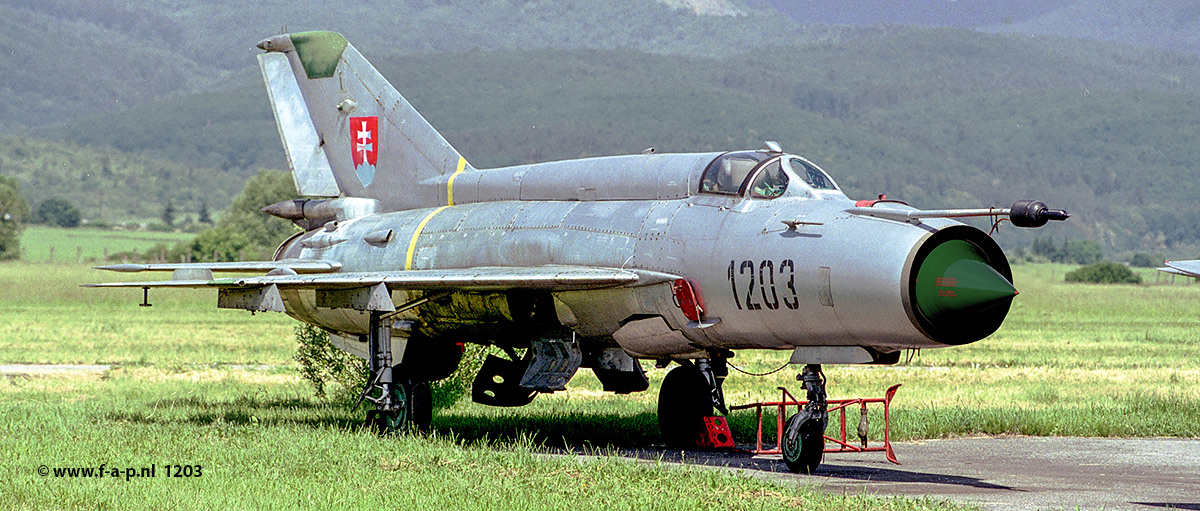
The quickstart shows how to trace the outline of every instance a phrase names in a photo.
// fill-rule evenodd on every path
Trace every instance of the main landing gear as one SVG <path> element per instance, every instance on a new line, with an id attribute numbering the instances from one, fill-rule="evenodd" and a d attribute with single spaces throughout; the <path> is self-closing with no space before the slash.
<path id="1" fill-rule="evenodd" d="M 784 462 L 791 471 L 799 473 L 812 473 L 821 464 L 824 448 L 824 434 L 828 421 L 827 398 L 825 388 L 825 379 L 820 365 L 808 364 L 797 378 L 804 383 L 807 393 L 807 402 L 802 410 L 787 420 L 780 443 Z"/>
<path id="2" fill-rule="evenodd" d="M 391 336 L 391 322 L 383 319 L 380 311 L 371 311 L 370 328 L 367 338 L 369 354 L 368 363 L 370 371 L 370 377 L 358 400 L 357 406 L 365 399 L 375 404 L 376 409 L 367 412 L 366 425 L 380 434 L 397 434 L 412 431 L 429 430 L 432 418 L 432 402 L 429 381 L 416 381 L 397 375 L 401 366 L 393 364 Z"/>
<path id="3" fill-rule="evenodd" d="M 661 386 L 658 405 L 658 418 L 663 441 L 672 449 L 688 450 L 703 447 L 706 434 L 705 417 L 712 416 L 715 410 L 728 414 L 721 386 L 728 373 L 725 358 L 715 357 L 682 362 L 668 373 Z M 792 472 L 811 473 L 822 463 L 824 447 L 824 435 L 828 422 L 828 405 L 825 387 L 825 379 L 820 365 L 808 364 L 796 378 L 804 383 L 807 393 L 807 402 L 802 409 L 787 420 L 779 443 L 784 462 Z"/>
<path id="4" fill-rule="evenodd" d="M 722 388 L 723 381 L 728 374 L 725 358 L 714 357 L 710 359 L 700 359 L 693 361 L 681 361 L 680 366 L 673 369 L 667 374 L 661 386 L 658 404 L 658 419 L 663 441 L 672 449 L 694 449 L 702 445 L 706 429 L 704 418 L 713 415 L 715 409 L 727 414 Z"/>

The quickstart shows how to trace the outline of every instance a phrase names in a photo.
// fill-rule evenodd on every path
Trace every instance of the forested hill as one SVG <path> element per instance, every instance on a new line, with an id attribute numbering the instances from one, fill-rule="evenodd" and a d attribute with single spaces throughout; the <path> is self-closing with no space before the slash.
<path id="1" fill-rule="evenodd" d="M 205 91 L 224 90 L 248 83 L 245 76 L 255 69 L 254 43 L 279 31 L 339 30 L 368 55 L 527 49 L 622 48 L 661 54 L 717 56 L 787 42 L 797 43 L 836 39 L 874 30 L 798 25 L 768 8 L 755 9 L 730 0 L 417 0 L 398 2 L 363 2 L 347 0 L 265 0 L 250 2 L 227 0 L 153 0 L 135 3 L 122 0 L 5 0 L 0 10 L 0 132 L 11 132 L 19 127 L 58 124 L 81 115 L 119 111 L 158 99 Z M 689 8 L 692 4 L 715 5 L 718 9 Z"/>
<path id="2" fill-rule="evenodd" d="M 223 171 L 156 158 L 149 155 L 135 155 L 108 148 L 84 147 L 75 144 L 32 139 L 20 136 L 0 136 L 0 174 L 17 179 L 22 194 L 33 208 L 50 198 L 64 199 L 80 210 L 83 219 L 90 223 L 134 223 L 157 222 L 169 200 L 179 220 L 198 218 L 201 210 L 218 211 L 225 208 L 249 176 L 242 171 Z"/>
<path id="3" fill-rule="evenodd" d="M 894 30 L 895 24 L 948 25 L 1008 33 L 1082 37 L 1200 52 L 1200 8 L 1193 2 L 1158 0 L 923 0 L 909 3 L 880 0 L 805 2 L 768 0 L 409 0 L 401 2 L 361 2 L 346 0 L 183 1 L 179 0 L 5 0 L 0 11 L 0 132 L 64 123 L 82 115 L 119 111 L 169 97 L 234 88 L 252 81 L 254 43 L 279 31 L 326 29 L 344 32 L 364 53 L 375 56 L 532 49 L 626 49 L 664 55 L 721 57 L 779 46 L 848 41 Z"/>
<path id="4" fill-rule="evenodd" d="M 1042 14 L 1019 21 L 991 25 L 983 29 L 1003 33 L 1047 34 L 1149 46 L 1196 53 L 1200 53 L 1200 2 L 1168 0 L 1075 0 Z"/>
<path id="5" fill-rule="evenodd" d="M 1200 247 L 1200 213 L 1177 205 L 1193 202 L 1200 184 L 1194 177 L 1200 136 L 1200 56 L 1082 41 L 981 34 L 964 30 L 917 28 L 886 31 L 872 37 L 746 53 L 735 58 L 678 57 L 623 50 L 540 50 L 378 57 L 368 54 L 422 113 L 478 167 L 639 151 L 652 145 L 661 151 L 703 151 L 760 147 L 764 140 L 779 140 L 785 149 L 804 154 L 826 167 L 854 198 L 886 193 L 925 208 L 1003 206 L 1022 198 L 1042 199 L 1077 214 L 1070 222 L 1039 232 L 1053 236 L 1096 239 L 1115 255 L 1132 251 L 1187 255 Z M 39 133 L 81 143 L 152 154 L 193 165 L 245 174 L 247 167 L 282 166 L 282 152 L 261 85 L 163 101 L 119 115 L 100 116 Z M 1011 230 L 1001 241 L 1019 247 L 1040 231 Z"/>
<path id="6" fill-rule="evenodd" d="M 1193 1 L 1161 0 L 913 0 L 900 2 L 895 0 L 828 0 L 819 2 L 787 0 L 761 0 L 801 24 L 876 25 L 908 25 L 968 28 L 987 32 L 1080 38 L 1200 53 L 1200 3 Z"/>

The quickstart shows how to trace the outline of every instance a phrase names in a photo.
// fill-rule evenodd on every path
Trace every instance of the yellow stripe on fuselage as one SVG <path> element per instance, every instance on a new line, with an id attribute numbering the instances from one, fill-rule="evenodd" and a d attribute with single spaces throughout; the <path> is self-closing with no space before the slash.
<path id="1" fill-rule="evenodd" d="M 406 271 L 412 269 L 412 263 L 418 238 L 429 221 L 436 215 L 443 210 L 450 206 L 442 206 L 431 212 L 420 222 L 414 231 L 408 247 L 405 268 Z"/>
<path id="2" fill-rule="evenodd" d="M 448 180 L 447 189 L 447 193 L 448 205 L 454 205 L 453 192 L 454 180 L 464 171 L 466 163 L 464 158 L 460 156 L 456 170 Z"/>

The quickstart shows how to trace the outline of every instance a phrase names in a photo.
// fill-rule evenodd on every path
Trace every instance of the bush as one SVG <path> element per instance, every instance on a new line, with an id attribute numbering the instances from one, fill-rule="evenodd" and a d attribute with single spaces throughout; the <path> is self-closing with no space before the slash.
<path id="1" fill-rule="evenodd" d="M 81 216 L 79 210 L 72 204 L 68 200 L 56 197 L 42 201 L 35 212 L 35 221 L 44 224 L 68 228 L 77 227 L 81 221 Z"/>
<path id="2" fill-rule="evenodd" d="M 1098 283 L 1111 283 L 1118 284 L 1125 283 L 1138 284 L 1142 283 L 1142 278 L 1127 267 L 1117 263 L 1106 261 L 1085 266 L 1066 274 L 1065 282 Z"/>
<path id="3" fill-rule="evenodd" d="M 293 328 L 298 345 L 298 351 L 294 358 L 300 365 L 302 376 L 312 384 L 318 398 L 326 397 L 326 386 L 331 383 L 336 384 L 343 393 L 358 392 L 365 384 L 369 375 L 368 367 L 364 360 L 339 349 L 330 342 L 327 333 L 314 326 L 304 323 Z"/>
<path id="4" fill-rule="evenodd" d="M 299 347 L 295 359 L 300 364 L 302 376 L 312 384 L 318 398 L 330 397 L 337 400 L 355 400 L 369 378 L 369 370 L 365 361 L 338 348 L 329 341 L 328 333 L 311 325 L 303 324 L 295 327 L 295 336 Z M 447 378 L 431 383 L 433 409 L 443 409 L 453 406 L 465 396 L 485 357 L 485 350 L 481 345 L 468 345 L 457 370 Z"/>

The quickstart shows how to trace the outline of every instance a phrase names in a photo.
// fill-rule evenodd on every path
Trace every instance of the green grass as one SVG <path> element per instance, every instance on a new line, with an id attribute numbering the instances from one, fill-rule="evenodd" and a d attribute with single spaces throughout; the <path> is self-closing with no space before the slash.
<path id="1" fill-rule="evenodd" d="M 26 226 L 20 242 L 24 252 L 23 261 L 37 263 L 58 262 L 62 263 L 103 262 L 108 255 L 134 251 L 144 253 L 159 244 L 171 245 L 194 238 L 195 234 L 101 229 L 80 227 L 69 229 L 36 225 Z"/>
<path id="2" fill-rule="evenodd" d="M 724 471 L 668 465 L 661 462 L 635 463 L 608 456 L 586 460 L 554 455 L 528 437 L 480 442 L 455 436 L 444 429 L 431 437 L 381 438 L 358 427 L 360 414 L 345 406 L 313 401 L 310 390 L 288 370 L 207 369 L 170 371 L 138 367 L 113 369 L 102 377 L 9 379 L 0 383 L 0 449 L 9 454 L 0 469 L 0 500 L 10 509 L 123 508 L 135 503 L 140 507 L 186 509 L 281 507 L 285 508 L 512 509 L 672 509 L 685 508 L 772 509 L 801 506 L 823 509 L 959 509 L 940 502 L 851 497 L 768 483 Z M 37 467 L 97 467 L 102 464 L 124 468 L 157 465 L 155 478 L 125 480 L 113 477 L 77 479 L 38 475 Z M 201 477 L 165 478 L 163 464 L 201 465 Z"/>
<path id="3" fill-rule="evenodd" d="M 0 363 L 114 363 L 116 368 L 97 376 L 11 377 L 0 381 L 0 450 L 13 454 L 0 468 L 0 500 L 15 508 L 126 507 L 133 501 L 152 507 L 247 507 L 266 501 L 292 507 L 368 506 L 519 507 L 529 495 L 535 508 L 724 507 L 750 509 L 804 506 L 838 509 L 925 509 L 945 507 L 945 503 L 902 500 L 877 501 L 772 485 L 720 471 L 600 458 L 592 462 L 546 455 L 561 448 L 598 452 L 659 446 L 655 413 L 658 385 L 667 371 L 650 369 L 651 391 L 627 396 L 606 395 L 590 371 L 580 371 L 566 391 L 542 396 L 523 409 L 491 408 L 465 402 L 437 414 L 434 438 L 378 438 L 359 430 L 363 411 L 315 398 L 294 364 L 293 321 L 283 315 L 216 310 L 214 293 L 206 291 L 152 292 L 153 308 L 137 307 L 141 290 L 79 289 L 78 284 L 114 277 L 75 264 L 0 264 Z M 1124 286 L 1063 284 L 1066 266 L 1022 265 L 1014 267 L 1020 294 L 1005 325 L 992 337 L 966 346 L 922 351 L 911 362 L 889 367 L 827 366 L 830 398 L 879 397 L 893 383 L 903 384 L 893 404 L 893 439 L 914 439 L 981 434 L 1200 437 L 1200 286 L 1192 284 Z M 167 462 L 210 466 L 200 479 L 74 480 L 37 476 L 37 466 L 113 465 L 134 467 Z M 778 399 L 777 385 L 801 392 L 793 369 L 763 378 L 732 374 L 725 386 L 733 404 Z M 749 371 L 764 372 L 785 363 L 788 353 L 742 351 L 733 362 Z M 753 440 L 754 412 L 741 412 L 730 418 L 740 442 Z M 881 436 L 881 414 L 872 411 L 872 437 Z"/>
<path id="4" fill-rule="evenodd" d="M 215 292 L 203 290 L 154 291 L 150 295 L 151 307 L 137 307 L 143 297 L 140 289 L 113 289 L 107 290 L 80 288 L 79 284 L 117 278 L 122 276 L 75 265 L 7 263 L 0 265 L 0 360 L 9 363 L 100 364 L 128 364 L 178 366 L 197 364 L 287 364 L 295 351 L 292 335 L 293 321 L 280 314 L 252 315 L 246 311 L 217 310 Z"/>

